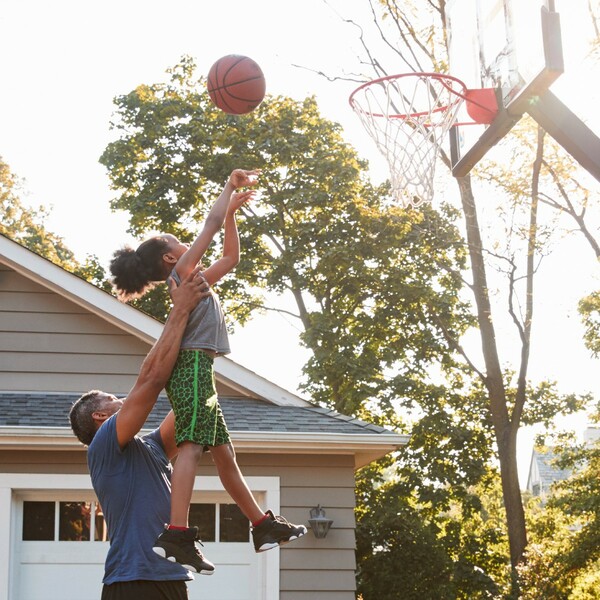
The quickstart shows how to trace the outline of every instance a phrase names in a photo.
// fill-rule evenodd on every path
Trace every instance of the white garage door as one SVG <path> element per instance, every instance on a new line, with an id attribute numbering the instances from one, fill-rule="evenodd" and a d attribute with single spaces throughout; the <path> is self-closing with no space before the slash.
<path id="1" fill-rule="evenodd" d="M 46 490 L 17 493 L 13 506 L 15 510 L 13 547 L 11 599 L 20 600 L 96 600 L 100 598 L 104 559 L 108 548 L 105 525 L 101 509 L 91 492 Z M 190 600 L 210 598 L 214 600 L 265 600 L 264 555 L 255 554 L 249 538 L 248 522 L 224 492 L 195 492 L 189 521 L 200 526 L 206 556 L 217 565 L 213 576 L 199 576 L 188 584 Z"/>

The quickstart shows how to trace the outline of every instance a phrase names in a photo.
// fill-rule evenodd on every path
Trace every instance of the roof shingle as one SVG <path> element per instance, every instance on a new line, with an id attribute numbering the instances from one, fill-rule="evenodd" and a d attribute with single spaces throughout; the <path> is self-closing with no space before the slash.
<path id="1" fill-rule="evenodd" d="M 392 432 L 381 427 L 341 414 L 329 409 L 317 406 L 281 406 L 257 399 L 221 397 L 219 399 L 228 427 L 232 431 L 273 432 L 287 432 L 378 435 Z M 79 395 L 67 394 L 0 392 L 0 426 L 45 427 L 69 427 L 68 414 L 71 405 L 78 399 Z M 158 426 L 170 408 L 168 399 L 161 395 L 144 428 L 153 428 Z"/>

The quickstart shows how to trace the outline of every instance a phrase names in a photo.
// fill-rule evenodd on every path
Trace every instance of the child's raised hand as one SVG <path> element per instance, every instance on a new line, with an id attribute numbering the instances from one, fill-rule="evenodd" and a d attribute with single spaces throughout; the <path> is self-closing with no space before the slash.
<path id="1" fill-rule="evenodd" d="M 247 186 L 252 186 L 257 184 L 257 178 L 260 173 L 260 169 L 251 170 L 235 169 L 231 174 L 229 179 L 229 183 L 236 189 Z"/>
<path id="2" fill-rule="evenodd" d="M 237 210 L 247 202 L 255 197 L 257 191 L 251 190 L 247 191 L 241 192 L 234 192 L 231 197 L 228 208 L 228 212 L 231 214 L 235 213 Z"/>

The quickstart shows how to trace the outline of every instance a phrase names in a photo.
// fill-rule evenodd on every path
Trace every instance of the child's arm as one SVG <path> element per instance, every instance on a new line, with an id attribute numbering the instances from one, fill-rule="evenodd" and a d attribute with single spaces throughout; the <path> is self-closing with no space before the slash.
<path id="1" fill-rule="evenodd" d="M 257 185 L 256 177 L 260 171 L 236 169 L 231 174 L 222 192 L 211 209 L 205 221 L 202 231 L 190 247 L 179 259 L 176 264 L 176 270 L 181 280 L 197 266 L 216 234 L 222 226 L 228 210 L 232 193 L 237 189 L 244 186 Z"/>
<path id="2" fill-rule="evenodd" d="M 239 238 L 236 221 L 236 213 L 239 208 L 254 196 L 255 191 L 245 191 L 247 192 L 234 193 L 231 198 L 226 214 L 222 257 L 208 267 L 202 274 L 209 285 L 213 285 L 238 265 L 240 256 L 240 247 Z"/>

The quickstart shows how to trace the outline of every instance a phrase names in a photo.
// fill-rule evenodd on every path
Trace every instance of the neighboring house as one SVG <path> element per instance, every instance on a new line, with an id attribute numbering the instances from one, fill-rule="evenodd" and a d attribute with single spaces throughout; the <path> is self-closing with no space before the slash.
<path id="1" fill-rule="evenodd" d="M 583 439 L 586 444 L 594 444 L 600 440 L 600 427 L 596 426 L 588 426 L 583 434 Z"/>
<path id="2" fill-rule="evenodd" d="M 571 470 L 560 469 L 553 464 L 556 457 L 550 449 L 533 448 L 527 484 L 527 490 L 535 496 L 540 496 L 543 500 L 548 496 L 551 487 L 553 483 L 567 479 L 571 474 Z"/>
<path id="3" fill-rule="evenodd" d="M 567 479 L 571 476 L 573 470 L 567 469 L 560 469 L 555 464 L 556 456 L 550 448 L 533 448 L 527 483 L 527 490 L 535 496 L 539 496 L 545 499 L 550 492 L 553 483 Z M 584 443 L 590 445 L 596 443 L 600 438 L 600 427 L 588 426 L 583 433 L 583 439 Z"/>
<path id="4" fill-rule="evenodd" d="M 95 387 L 124 396 L 133 384 L 142 360 L 161 331 L 162 324 L 0 235 L 0 531 L 0 600 L 89 600 L 99 598 L 104 558 L 108 547 L 101 507 L 97 504 L 86 468 L 86 449 L 73 437 L 66 417 L 71 404 L 82 393 Z M 355 471 L 405 444 L 407 438 L 379 427 L 318 407 L 279 387 L 226 357 L 215 361 L 218 390 L 242 471 L 261 504 L 297 523 L 307 523 L 311 509 L 321 504 L 334 523 L 326 538 L 318 540 L 312 532 L 283 549 L 256 555 L 249 541 L 248 526 L 223 489 L 208 454 L 197 471 L 192 518 L 202 526 L 206 553 L 218 566 L 212 578 L 199 576 L 189 585 L 190 599 L 236 600 L 355 600 Z M 169 406 L 162 396 L 146 425 L 148 429 L 157 425 Z"/>

